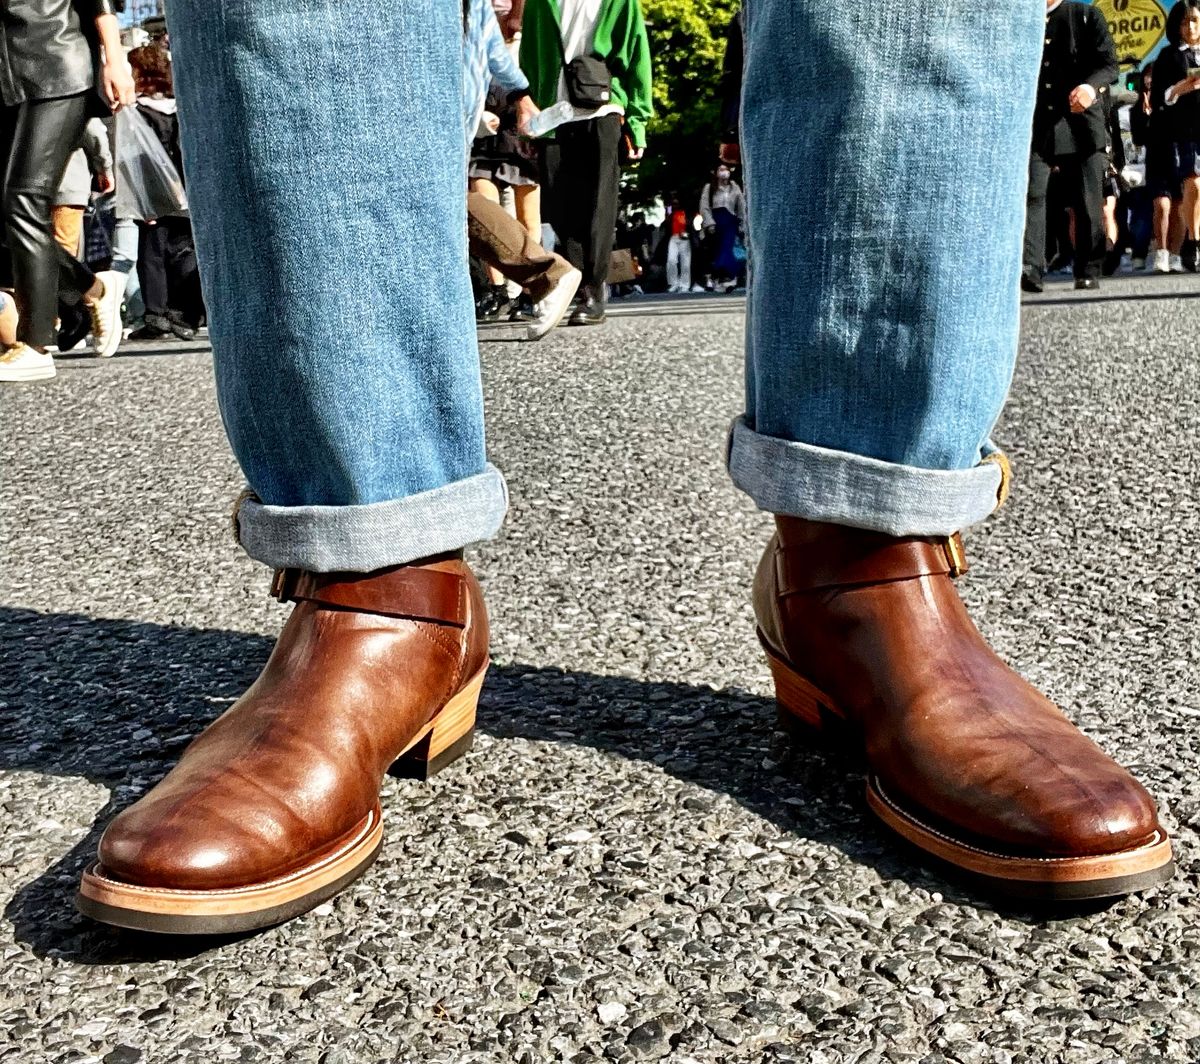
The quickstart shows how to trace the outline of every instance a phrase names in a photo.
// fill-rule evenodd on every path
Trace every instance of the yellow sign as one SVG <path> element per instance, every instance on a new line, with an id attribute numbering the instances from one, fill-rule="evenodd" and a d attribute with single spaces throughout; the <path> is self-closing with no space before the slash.
<path id="1" fill-rule="evenodd" d="M 1166 12 L 1158 0 L 1096 0 L 1094 5 L 1106 18 L 1115 43 L 1118 59 L 1123 64 L 1143 61 L 1163 38 L 1166 22 Z"/>

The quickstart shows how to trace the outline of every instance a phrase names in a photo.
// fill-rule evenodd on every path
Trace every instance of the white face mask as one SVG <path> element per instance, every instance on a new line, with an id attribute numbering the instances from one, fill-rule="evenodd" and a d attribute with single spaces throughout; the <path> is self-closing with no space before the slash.
<path id="1" fill-rule="evenodd" d="M 719 170 L 717 173 L 717 177 L 719 181 L 724 182 L 730 180 L 730 172 L 726 170 Z"/>

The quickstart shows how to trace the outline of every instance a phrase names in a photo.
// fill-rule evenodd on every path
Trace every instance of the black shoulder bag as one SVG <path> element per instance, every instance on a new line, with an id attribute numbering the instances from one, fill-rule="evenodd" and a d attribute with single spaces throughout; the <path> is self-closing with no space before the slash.
<path id="1" fill-rule="evenodd" d="M 569 102 L 578 108 L 594 110 L 611 102 L 612 96 L 611 83 L 612 75 L 603 57 L 593 54 L 584 54 L 568 62 L 560 28 L 557 35 L 563 66 L 566 90 Z"/>

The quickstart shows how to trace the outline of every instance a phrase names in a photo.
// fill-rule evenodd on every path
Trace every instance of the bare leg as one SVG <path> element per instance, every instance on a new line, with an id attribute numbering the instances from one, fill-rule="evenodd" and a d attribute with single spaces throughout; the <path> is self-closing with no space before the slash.
<path id="1" fill-rule="evenodd" d="M 1182 212 L 1181 201 L 1172 201 L 1170 214 L 1169 237 L 1169 248 L 1171 253 L 1175 255 L 1179 254 L 1186 236 L 1186 229 L 1184 223 L 1184 217 Z"/>
<path id="2" fill-rule="evenodd" d="M 1115 196 L 1107 196 L 1103 204 L 1103 222 L 1106 240 L 1106 247 L 1110 250 L 1115 248 L 1119 235 L 1119 227 L 1116 214 L 1117 200 Z"/>
<path id="3" fill-rule="evenodd" d="M 1172 201 L 1168 195 L 1154 198 L 1153 205 L 1153 236 L 1158 248 L 1169 249 L 1171 245 L 1170 238 L 1170 229 Z"/>
<path id="4" fill-rule="evenodd" d="M 541 188 L 537 185 L 518 185 L 513 187 L 515 199 L 517 217 L 530 235 L 536 242 L 540 243 L 542 238 L 541 229 L 542 225 L 541 208 Z"/>
<path id="5" fill-rule="evenodd" d="M 1183 183 L 1183 196 L 1180 214 L 1181 243 L 1183 238 L 1200 239 L 1200 176 L 1192 176 L 1185 179 Z"/>
<path id="6" fill-rule="evenodd" d="M 6 349 L 14 347 L 17 343 L 16 330 L 18 318 L 15 301 L 7 292 L 0 294 L 0 348 Z"/>

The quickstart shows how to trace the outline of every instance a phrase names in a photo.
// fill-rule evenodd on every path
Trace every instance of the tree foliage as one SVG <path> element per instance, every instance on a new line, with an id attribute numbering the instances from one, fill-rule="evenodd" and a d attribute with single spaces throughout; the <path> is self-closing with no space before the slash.
<path id="1" fill-rule="evenodd" d="M 653 58 L 655 115 L 649 125 L 647 158 L 629 175 L 627 201 L 646 204 L 658 196 L 679 192 L 686 201 L 694 201 L 715 164 L 721 133 L 721 101 L 720 84 L 727 26 L 742 0 L 642 0 Z"/>

